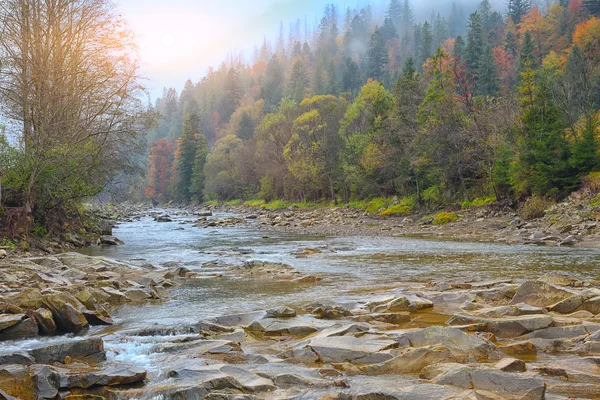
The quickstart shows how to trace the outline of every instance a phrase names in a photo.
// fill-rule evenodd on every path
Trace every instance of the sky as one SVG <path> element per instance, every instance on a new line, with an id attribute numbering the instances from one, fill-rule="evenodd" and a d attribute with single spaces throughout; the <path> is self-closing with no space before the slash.
<path id="1" fill-rule="evenodd" d="M 264 36 L 273 42 L 282 20 L 287 33 L 288 24 L 299 18 L 304 22 L 305 17 L 310 27 L 320 19 L 326 4 L 333 0 L 117 0 L 117 9 L 127 22 L 137 40 L 143 75 L 148 79 L 147 85 L 153 101 L 161 95 L 163 87 L 173 87 L 181 91 L 187 78 L 197 82 L 205 75 L 209 66 L 217 66 L 227 58 L 228 54 L 243 51 L 248 62 L 255 44 L 261 44 Z M 455 0 L 412 0 L 411 4 L 418 14 L 426 14 L 443 4 L 447 7 Z M 367 5 L 367 0 L 334 0 L 340 15 L 344 15 L 347 7 L 355 8 Z M 382 13 L 388 0 L 369 0 L 376 13 Z M 477 3 L 481 0 L 462 0 Z"/>

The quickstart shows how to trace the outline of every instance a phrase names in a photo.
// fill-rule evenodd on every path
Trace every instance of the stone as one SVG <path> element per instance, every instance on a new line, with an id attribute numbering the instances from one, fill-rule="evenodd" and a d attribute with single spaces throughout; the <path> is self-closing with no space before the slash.
<path id="1" fill-rule="evenodd" d="M 96 386 L 119 386 L 142 382 L 146 379 L 146 371 L 142 369 L 121 365 L 109 365 L 100 370 L 85 368 L 87 369 L 75 368 L 60 368 L 56 367 L 52 369 L 60 377 L 60 387 L 64 389 L 69 389 L 78 388 L 85 389 Z"/>
<path id="2" fill-rule="evenodd" d="M 477 336 L 468 334 L 458 329 L 447 327 L 437 327 L 435 326 L 402 334 L 395 339 L 400 343 L 407 343 L 413 347 L 423 347 L 437 345 L 441 345 L 451 350 L 456 354 L 458 358 L 470 361 L 485 361 L 496 351 L 495 346 L 491 343 Z"/>
<path id="3" fill-rule="evenodd" d="M 88 321 L 80 310 L 84 307 L 78 300 L 71 295 L 66 293 L 58 293 L 60 294 L 46 295 L 43 298 L 43 304 L 51 311 L 58 330 L 67 333 L 76 333 L 80 332 L 89 326 Z M 77 304 L 80 307 L 76 308 Z"/>
<path id="4" fill-rule="evenodd" d="M 124 293 L 116 289 L 109 287 L 102 287 L 102 291 L 108 295 L 108 302 L 112 305 L 120 305 L 126 303 L 130 301 Z"/>
<path id="5" fill-rule="evenodd" d="M 547 310 L 564 314 L 570 313 L 574 311 L 583 304 L 583 297 L 579 295 L 573 295 L 569 297 L 547 307 Z"/>
<path id="6" fill-rule="evenodd" d="M 266 311 L 256 311 L 258 312 L 253 312 L 238 314 L 232 314 L 211 318 L 207 320 L 216 324 L 228 327 L 236 327 L 234 326 L 244 327 L 244 328 L 250 325 L 254 322 L 263 319 L 267 315 Z"/>
<path id="7" fill-rule="evenodd" d="M 27 318 L 15 325 L 0 332 L 0 340 L 7 340 L 24 339 L 22 338 L 37 336 L 39 332 L 38 325 L 32 318 Z"/>
<path id="8" fill-rule="evenodd" d="M 494 368 L 507 372 L 526 372 L 526 363 L 521 360 L 513 358 L 504 358 L 494 365 Z"/>
<path id="9" fill-rule="evenodd" d="M 339 363 L 348 362 L 356 364 L 370 364 L 383 362 L 392 358 L 389 352 L 386 353 L 383 351 L 396 347 L 397 343 L 393 340 L 367 340 L 350 336 L 335 337 L 321 337 L 313 339 L 309 342 L 308 346 L 312 351 L 316 353 L 320 360 L 325 363 Z"/>
<path id="10" fill-rule="evenodd" d="M 50 310 L 43 308 L 39 308 L 33 312 L 33 316 L 39 328 L 41 334 L 53 334 L 56 332 L 57 328 L 56 324 L 53 318 L 52 312 Z"/>
<path id="11" fill-rule="evenodd" d="M 596 315 L 600 313 L 600 296 L 596 296 L 596 297 L 591 298 L 584 301 L 578 309 L 579 310 L 589 311 L 590 312 Z"/>
<path id="12" fill-rule="evenodd" d="M 124 244 L 124 242 L 117 238 L 113 236 L 106 235 L 102 235 L 99 239 L 99 243 L 100 245 L 109 246 L 115 246 Z"/>
<path id="13" fill-rule="evenodd" d="M 547 313 L 545 309 L 541 307 L 537 307 L 531 306 L 527 304 L 518 304 L 514 305 L 511 305 L 480 309 L 473 312 L 473 314 L 488 317 L 495 318 L 499 318 L 509 316 L 517 316 L 537 314 L 543 314 Z"/>
<path id="14" fill-rule="evenodd" d="M 259 321 L 253 322 L 247 329 L 249 332 L 264 336 L 281 336 L 288 335 L 298 337 L 303 337 L 318 331 L 317 327 L 310 323 L 296 320 L 288 320 L 267 319 Z"/>
<path id="15" fill-rule="evenodd" d="M 334 385 L 331 381 L 323 379 L 319 379 L 311 378 L 304 377 L 298 374 L 288 373 L 283 373 L 277 375 L 273 377 L 273 382 L 278 386 L 284 388 L 301 386 L 299 387 L 310 387 L 325 388 L 330 387 Z"/>
<path id="16" fill-rule="evenodd" d="M 566 286 L 575 287 L 579 287 L 583 286 L 584 282 L 580 280 L 572 274 L 568 272 L 564 271 L 551 271 L 542 276 L 539 280 L 540 281 L 553 285 Z"/>
<path id="17" fill-rule="evenodd" d="M 47 365 L 35 365 L 30 367 L 30 375 L 33 381 L 36 394 L 38 400 L 45 399 L 55 399 L 58 394 L 60 386 L 60 376 Z"/>
<path id="18" fill-rule="evenodd" d="M 337 305 L 332 306 L 321 306 L 314 309 L 311 314 L 316 318 L 321 319 L 329 320 L 333 320 L 342 319 L 353 315 L 349 310 L 344 307 Z"/>
<path id="19" fill-rule="evenodd" d="M 29 351 L 29 353 L 35 360 L 39 364 L 51 364 L 56 362 L 63 363 L 67 355 L 73 359 L 82 360 L 88 360 L 97 362 L 106 360 L 103 340 L 100 338 L 92 337 L 80 340 L 71 340 L 66 342 L 43 347 L 36 348 Z"/>
<path id="20" fill-rule="evenodd" d="M 575 293 L 551 284 L 541 281 L 524 281 L 518 288 L 510 303 L 511 304 L 525 303 L 537 307 L 546 307 L 557 303 L 571 296 Z"/>
<path id="21" fill-rule="evenodd" d="M 265 317 L 266 318 L 291 318 L 296 317 L 297 314 L 295 310 L 291 308 L 287 307 L 279 307 L 271 309 L 270 309 L 265 312 L 267 313 Z"/>
<path id="22" fill-rule="evenodd" d="M 97 311 L 83 310 L 82 312 L 84 316 L 90 325 L 95 326 L 109 326 L 113 324 L 113 321 L 109 314 L 105 311 Z"/>
<path id="23" fill-rule="evenodd" d="M 26 314 L 0 314 L 0 331 L 2 331 L 21 322 L 22 320 L 26 318 Z"/>
<path id="24" fill-rule="evenodd" d="M 370 375 L 397 374 L 409 374 L 420 373 L 426 367 L 433 364 L 448 362 L 457 362 L 465 358 L 456 355 L 446 347 L 441 345 L 430 346 L 407 349 L 405 352 L 391 359 L 381 363 L 365 366 L 364 369 L 365 374 Z"/>
<path id="25" fill-rule="evenodd" d="M 411 314 L 408 312 L 392 312 L 390 313 L 378 313 L 372 314 L 362 315 L 357 318 L 357 321 L 362 322 L 378 321 L 390 324 L 398 325 L 411 321 Z"/>
<path id="26" fill-rule="evenodd" d="M 533 331 L 549 327 L 553 322 L 551 315 L 529 315 L 501 318 L 488 318 L 464 314 L 455 314 L 447 323 L 450 325 L 485 324 L 485 331 L 493 333 L 498 337 L 507 338 L 514 338 Z"/>
<path id="27" fill-rule="evenodd" d="M 514 342 L 497 346 L 498 349 L 508 355 L 521 356 L 531 356 L 537 354 L 537 349 L 535 345 L 530 341 L 520 341 L 518 342 Z"/>
<path id="28" fill-rule="evenodd" d="M 7 253 L 6 250 L 2 249 L 0 249 L 0 259 L 3 259 L 7 257 Z"/>
<path id="29" fill-rule="evenodd" d="M 552 339 L 556 339 L 571 338 L 582 336 L 586 336 L 589 334 L 584 325 L 575 325 L 571 326 L 566 326 L 550 327 L 543 329 L 537 330 L 526 335 L 527 338 Z"/>
<path id="30" fill-rule="evenodd" d="M 30 365 L 35 363 L 35 359 L 27 353 L 12 353 L 10 354 L 0 355 L 0 365 L 6 364 L 25 365 Z"/>
<path id="31" fill-rule="evenodd" d="M 12 303 L 24 309 L 36 309 L 42 306 L 42 296 L 39 289 L 31 288 L 25 288 L 20 293 L 11 299 Z"/>

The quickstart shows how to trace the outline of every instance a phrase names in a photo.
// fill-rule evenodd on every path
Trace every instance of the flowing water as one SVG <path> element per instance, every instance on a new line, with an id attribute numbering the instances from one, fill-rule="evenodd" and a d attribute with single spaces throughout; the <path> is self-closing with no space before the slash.
<path id="1" fill-rule="evenodd" d="M 224 270 L 217 265 L 203 268 L 204 263 L 215 261 L 237 264 L 249 260 L 260 260 L 282 262 L 293 266 L 302 273 L 320 274 L 324 279 L 319 285 L 301 285 L 271 281 L 250 281 L 225 277 L 216 279 L 192 279 L 172 290 L 169 300 L 159 304 L 140 306 L 124 306 L 112 313 L 115 325 L 107 329 L 94 328 L 85 334 L 103 334 L 110 358 L 136 364 L 149 370 L 151 376 L 157 377 L 167 367 L 155 350 L 165 338 L 130 336 L 122 333 L 131 328 L 145 327 L 155 324 L 175 326 L 195 322 L 212 316 L 258 310 L 281 305 L 297 305 L 305 302 L 346 299 L 376 291 L 392 290 L 405 282 L 426 281 L 462 277 L 487 279 L 496 278 L 533 278 L 552 270 L 568 270 L 585 277 L 597 278 L 600 255 L 599 249 L 575 249 L 413 239 L 408 238 L 339 236 L 309 236 L 262 230 L 258 221 L 249 221 L 245 226 L 222 228 L 198 228 L 193 226 L 189 216 L 177 216 L 173 222 L 159 223 L 148 217 L 119 225 L 113 233 L 125 242 L 123 246 L 85 249 L 84 253 L 138 264 L 151 263 L 156 265 L 173 260 L 201 274 L 213 274 Z M 7 343 L 3 351 L 13 351 L 38 345 L 40 340 Z M 297 258 L 296 253 L 306 248 L 318 249 L 322 252 L 306 258 Z M 49 338 L 44 341 L 60 341 L 66 338 Z"/>

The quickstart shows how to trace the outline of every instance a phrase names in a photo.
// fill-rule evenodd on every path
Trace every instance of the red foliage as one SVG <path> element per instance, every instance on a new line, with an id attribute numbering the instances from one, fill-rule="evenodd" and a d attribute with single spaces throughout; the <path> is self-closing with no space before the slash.
<path id="1" fill-rule="evenodd" d="M 456 57 L 452 66 L 452 72 L 454 77 L 454 81 L 456 85 L 456 92 L 459 100 L 463 105 L 468 113 L 471 113 L 475 111 L 474 97 L 475 95 L 474 91 L 475 87 L 475 74 L 468 69 L 465 62 L 458 57 Z"/>

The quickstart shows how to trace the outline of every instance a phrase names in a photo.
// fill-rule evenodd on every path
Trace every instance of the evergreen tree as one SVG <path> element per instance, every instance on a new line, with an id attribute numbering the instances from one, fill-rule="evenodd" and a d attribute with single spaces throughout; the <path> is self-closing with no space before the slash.
<path id="1" fill-rule="evenodd" d="M 376 27 L 372 35 L 367 53 L 369 64 L 369 77 L 380 81 L 383 79 L 389 59 L 387 47 L 384 39 L 378 27 Z"/>
<path id="2" fill-rule="evenodd" d="M 325 94 L 325 72 L 321 62 L 317 62 L 314 68 L 313 73 L 311 88 L 313 95 L 318 95 Z"/>
<path id="3" fill-rule="evenodd" d="M 243 94 L 237 71 L 233 68 L 230 68 L 227 73 L 227 77 L 224 86 L 224 90 L 222 102 L 221 113 L 220 111 L 221 116 L 224 120 L 228 120 L 239 105 Z"/>
<path id="4" fill-rule="evenodd" d="M 404 0 L 402 7 L 401 17 L 402 23 L 401 21 L 401 26 L 398 31 L 401 36 L 403 37 L 411 31 L 414 21 L 414 17 L 413 12 L 410 6 L 409 0 Z"/>
<path id="5" fill-rule="evenodd" d="M 339 92 L 339 84 L 337 75 L 336 66 L 333 60 L 329 62 L 327 70 L 327 76 L 325 86 L 325 94 L 331 94 L 336 96 Z"/>
<path id="6" fill-rule="evenodd" d="M 391 19 L 390 18 L 385 18 L 383 26 L 380 28 L 380 32 L 386 42 L 394 38 L 398 38 L 397 30 L 396 29 Z"/>
<path id="7" fill-rule="evenodd" d="M 469 69 L 475 73 L 479 73 L 479 63 L 484 47 L 482 35 L 482 23 L 480 14 L 476 11 L 469 16 L 469 29 L 467 37 L 467 44 L 465 50 L 465 60 Z"/>
<path id="8" fill-rule="evenodd" d="M 600 16 L 600 0 L 583 0 L 583 6 L 587 12 L 593 15 Z"/>
<path id="9" fill-rule="evenodd" d="M 293 64 L 289 79 L 287 90 L 287 94 L 292 100 L 298 104 L 303 100 L 305 96 L 306 90 L 310 83 L 308 74 L 305 66 L 302 60 L 298 59 Z"/>
<path id="10" fill-rule="evenodd" d="M 429 22 L 425 22 L 422 26 L 421 30 L 419 50 L 418 55 L 419 53 L 419 62 L 421 66 L 425 63 L 432 53 L 433 43 L 433 36 Z"/>
<path id="11" fill-rule="evenodd" d="M 449 27 L 445 19 L 438 13 L 433 27 L 433 47 L 436 48 L 441 45 L 444 41 L 450 37 Z"/>
<path id="12" fill-rule="evenodd" d="M 394 26 L 396 30 L 400 29 L 402 22 L 402 6 L 398 0 L 390 0 L 386 13 L 386 19 L 389 19 Z"/>
<path id="13" fill-rule="evenodd" d="M 493 96 L 499 91 L 499 77 L 496 62 L 490 45 L 487 45 L 484 49 L 479 62 L 479 72 L 477 82 L 477 87 L 478 93 L 484 96 Z"/>
<path id="14" fill-rule="evenodd" d="M 345 57 L 343 63 L 342 67 L 341 90 L 344 92 L 349 92 L 353 94 L 356 94 L 361 84 L 360 69 L 358 65 L 355 61 L 348 57 Z"/>
<path id="15" fill-rule="evenodd" d="M 191 199 L 190 187 L 191 187 L 199 135 L 200 135 L 200 120 L 198 114 L 187 109 L 184 112 L 184 118 L 181 136 L 177 142 L 177 148 L 173 168 L 171 192 L 175 201 L 186 203 Z"/>
<path id="16" fill-rule="evenodd" d="M 283 96 L 284 80 L 284 73 L 282 65 L 281 65 L 277 56 L 273 56 L 267 65 L 265 76 L 262 83 L 261 90 L 261 96 L 265 101 L 265 107 L 267 111 L 271 111 L 275 109 L 280 102 Z"/>
<path id="17" fill-rule="evenodd" d="M 236 133 L 237 137 L 243 140 L 248 140 L 252 138 L 254 134 L 255 126 L 254 122 L 251 117 L 247 112 L 243 112 L 238 129 Z"/>
<path id="18" fill-rule="evenodd" d="M 453 54 L 454 56 L 459 58 L 462 59 L 464 58 L 465 44 L 462 36 L 460 35 L 456 37 L 454 45 Z"/>
<path id="19" fill-rule="evenodd" d="M 528 67 L 528 66 L 534 69 L 536 68 L 534 53 L 534 47 L 530 33 L 526 32 L 523 38 L 523 42 L 520 50 L 519 59 L 519 64 L 521 72 L 525 71 Z"/>
<path id="20" fill-rule="evenodd" d="M 204 169 L 208 153 L 208 147 L 206 138 L 203 134 L 199 134 L 197 139 L 196 154 L 195 154 L 193 170 L 190 187 L 189 189 L 191 200 L 200 203 L 204 202 L 204 190 L 205 178 Z"/>
<path id="21" fill-rule="evenodd" d="M 509 0 L 508 5 L 508 15 L 515 24 L 520 24 L 522 17 L 528 13 L 531 7 L 531 0 Z"/>

